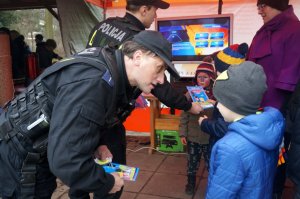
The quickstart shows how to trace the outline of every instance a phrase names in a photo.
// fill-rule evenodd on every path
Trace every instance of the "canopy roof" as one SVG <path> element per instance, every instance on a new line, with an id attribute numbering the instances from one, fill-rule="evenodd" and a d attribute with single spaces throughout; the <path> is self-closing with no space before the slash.
<path id="1" fill-rule="evenodd" d="M 48 8 L 53 8 L 57 7 L 57 5 L 56 0 L 0 0 L 0 10 L 8 10 L 29 9 Z M 91 3 L 100 7 L 125 7 L 126 4 L 126 0 L 86 0 L 86 1 Z M 168 2 L 173 5 L 180 4 L 211 3 L 216 3 L 220 1 L 221 0 L 165 0 Z M 234 2 L 238 0 L 236 0 L 223 0 L 226 2 Z"/>
<path id="2" fill-rule="evenodd" d="M 240 0 L 163 0 L 173 5 L 187 5 L 203 3 L 208 3 L 217 4 L 218 2 L 222 2 L 226 3 L 231 2 L 236 2 Z M 125 7 L 126 5 L 126 0 L 118 0 L 116 1 L 112 0 L 112 4 L 111 7 Z M 109 1 L 111 0 L 107 0 Z"/>
<path id="3" fill-rule="evenodd" d="M 30 9 L 47 8 L 53 8 L 57 7 L 56 4 L 56 0 L 0 0 L 0 10 L 11 10 L 26 9 Z"/>

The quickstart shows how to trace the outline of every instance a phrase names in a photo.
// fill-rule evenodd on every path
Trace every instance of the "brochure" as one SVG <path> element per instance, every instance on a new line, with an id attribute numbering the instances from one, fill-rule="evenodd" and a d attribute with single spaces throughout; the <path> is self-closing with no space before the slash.
<path id="1" fill-rule="evenodd" d="M 187 89 L 194 103 L 195 102 L 199 102 L 203 109 L 213 108 L 213 104 L 212 104 L 209 102 L 208 101 L 209 99 L 204 90 L 203 87 L 199 86 L 187 86 Z"/>
<path id="2" fill-rule="evenodd" d="M 95 162 L 100 165 L 102 165 L 104 169 L 107 173 L 118 172 L 123 179 L 129 181 L 135 181 L 139 172 L 139 168 L 133 167 L 132 167 L 125 165 L 114 163 L 107 161 L 102 161 L 98 159 L 95 159 Z"/>

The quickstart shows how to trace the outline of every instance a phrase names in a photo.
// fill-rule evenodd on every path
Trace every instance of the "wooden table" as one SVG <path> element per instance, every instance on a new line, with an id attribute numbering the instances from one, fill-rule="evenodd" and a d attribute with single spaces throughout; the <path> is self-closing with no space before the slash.
<path id="1" fill-rule="evenodd" d="M 150 148 L 148 152 L 150 154 L 154 153 L 153 152 L 153 148 L 156 148 L 156 130 L 177 130 L 178 132 L 179 126 L 179 116 L 162 114 L 160 112 L 161 110 L 160 106 L 161 104 L 157 98 L 152 95 L 144 95 L 145 98 L 150 101 Z"/>

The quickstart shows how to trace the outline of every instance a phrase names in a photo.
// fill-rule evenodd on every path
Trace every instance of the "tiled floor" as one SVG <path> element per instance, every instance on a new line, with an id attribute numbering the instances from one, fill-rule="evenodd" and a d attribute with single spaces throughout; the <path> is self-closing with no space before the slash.
<path id="1" fill-rule="evenodd" d="M 203 165 L 202 161 L 197 176 L 197 189 L 194 196 L 190 196 L 185 194 L 184 190 L 186 182 L 186 154 L 178 154 L 174 155 L 170 154 L 163 154 L 156 152 L 150 156 L 148 153 L 148 148 L 140 149 L 146 146 L 139 143 L 146 142 L 148 138 L 134 138 L 130 137 L 128 140 L 128 144 L 127 161 L 129 166 L 135 166 L 141 169 L 136 182 L 132 182 L 126 181 L 124 189 L 121 199 L 195 199 L 203 199 L 206 188 L 207 178 L 207 172 Z M 68 198 L 67 192 L 68 188 L 58 181 L 58 187 L 52 198 L 55 199 L 64 199 Z M 292 199 L 292 195 L 293 191 L 291 183 L 288 182 L 285 191 L 283 199 Z"/>

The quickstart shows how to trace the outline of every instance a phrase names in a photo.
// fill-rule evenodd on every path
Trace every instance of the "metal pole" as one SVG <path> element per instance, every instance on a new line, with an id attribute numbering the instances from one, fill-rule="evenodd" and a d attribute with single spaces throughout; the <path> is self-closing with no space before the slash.
<path id="1" fill-rule="evenodd" d="M 100 0 L 102 1 L 103 11 L 103 20 L 107 19 L 106 18 L 106 14 L 107 4 L 106 5 L 107 0 Z"/>
<path id="2" fill-rule="evenodd" d="M 222 9 L 223 1 L 221 0 L 219 0 L 218 7 L 218 14 L 222 14 Z"/>

